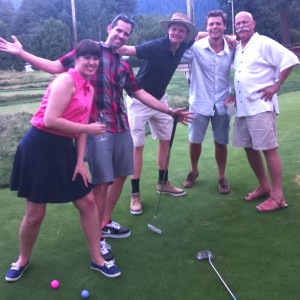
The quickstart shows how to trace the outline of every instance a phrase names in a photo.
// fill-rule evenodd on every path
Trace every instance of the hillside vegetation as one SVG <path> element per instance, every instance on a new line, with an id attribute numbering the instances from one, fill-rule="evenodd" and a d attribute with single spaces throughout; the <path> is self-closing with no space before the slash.
<path id="1" fill-rule="evenodd" d="M 171 15 L 175 12 L 180 12 L 187 13 L 186 0 L 176 0 L 178 1 L 170 0 L 160 1 L 158 6 L 158 0 L 137 0 L 137 5 L 136 14 L 139 15 L 148 14 L 152 14 L 166 16 Z M 194 9 L 195 25 L 200 29 L 198 30 L 202 30 L 206 27 L 204 25 L 205 17 L 209 11 L 219 9 L 220 5 L 217 0 L 204 0 L 200 1 L 194 1 Z"/>

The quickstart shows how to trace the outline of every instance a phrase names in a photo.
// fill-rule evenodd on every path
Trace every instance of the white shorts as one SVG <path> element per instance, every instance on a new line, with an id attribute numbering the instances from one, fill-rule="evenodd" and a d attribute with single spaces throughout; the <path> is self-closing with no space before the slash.
<path id="1" fill-rule="evenodd" d="M 153 139 L 164 140 L 170 140 L 173 124 L 173 118 L 166 114 L 153 109 L 145 105 L 137 99 L 127 96 L 126 100 L 127 104 L 127 109 L 129 124 L 134 145 L 136 147 L 144 145 L 145 141 L 145 126 L 148 121 Z M 168 106 L 168 97 L 166 93 L 159 101 L 167 106 Z"/>

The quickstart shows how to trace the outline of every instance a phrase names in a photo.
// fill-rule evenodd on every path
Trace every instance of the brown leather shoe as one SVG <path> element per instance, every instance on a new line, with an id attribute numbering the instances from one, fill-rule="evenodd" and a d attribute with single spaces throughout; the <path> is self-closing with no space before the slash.
<path id="1" fill-rule="evenodd" d="M 230 193 L 231 189 L 231 188 L 226 178 L 222 178 L 224 179 L 219 180 L 218 187 L 218 191 L 222 194 L 226 194 Z"/>
<path id="2" fill-rule="evenodd" d="M 199 175 L 199 172 L 190 171 L 187 176 L 186 180 L 183 182 L 183 186 L 186 188 L 190 188 L 193 187 Z"/>
<path id="3" fill-rule="evenodd" d="M 131 195 L 130 212 L 131 214 L 136 215 L 142 214 L 142 205 L 140 193 L 135 193 Z"/>
<path id="4" fill-rule="evenodd" d="M 168 181 L 164 183 L 160 182 L 157 183 L 157 191 L 158 193 L 167 194 L 174 196 L 181 197 L 179 196 L 183 196 L 187 193 L 184 190 L 175 186 L 169 181 Z"/>

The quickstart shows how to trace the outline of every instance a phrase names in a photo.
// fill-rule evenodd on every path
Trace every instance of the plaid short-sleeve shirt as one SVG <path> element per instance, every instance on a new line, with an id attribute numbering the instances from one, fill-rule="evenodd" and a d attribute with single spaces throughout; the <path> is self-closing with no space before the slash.
<path id="1" fill-rule="evenodd" d="M 128 95 L 132 95 L 136 91 L 141 90 L 135 78 L 132 70 L 129 64 L 117 53 L 111 48 L 101 42 L 99 44 L 99 51 L 101 51 L 101 56 L 97 73 L 89 80 L 95 89 L 95 108 L 92 114 L 91 119 L 95 121 L 99 110 L 103 110 L 104 121 L 106 125 L 106 130 L 112 132 L 122 132 L 129 129 L 128 121 L 125 104 L 123 96 L 124 89 Z M 59 59 L 66 70 L 74 66 L 74 59 L 75 49 Z"/>

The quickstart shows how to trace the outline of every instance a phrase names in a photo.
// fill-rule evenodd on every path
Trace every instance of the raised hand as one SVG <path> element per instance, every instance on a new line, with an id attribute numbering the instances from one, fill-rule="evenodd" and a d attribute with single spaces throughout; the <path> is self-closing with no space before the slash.
<path id="1" fill-rule="evenodd" d="M 19 41 L 16 37 L 16 36 L 13 35 L 12 38 L 13 42 L 9 42 L 6 40 L 0 37 L 0 51 L 6 52 L 13 55 L 19 55 L 23 50 L 22 44 Z"/>

